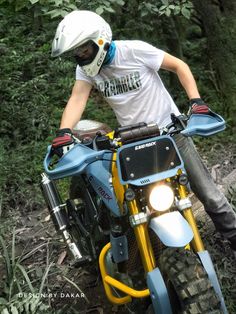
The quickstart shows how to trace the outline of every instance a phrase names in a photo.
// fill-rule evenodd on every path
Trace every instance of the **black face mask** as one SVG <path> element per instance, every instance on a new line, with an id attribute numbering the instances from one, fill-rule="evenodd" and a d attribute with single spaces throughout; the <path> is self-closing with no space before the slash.
<path id="1" fill-rule="evenodd" d="M 77 48 L 74 53 L 74 57 L 76 61 L 79 66 L 84 66 L 89 64 L 93 61 L 96 56 L 98 52 L 99 48 L 92 40 L 91 40 L 78 47 Z"/>

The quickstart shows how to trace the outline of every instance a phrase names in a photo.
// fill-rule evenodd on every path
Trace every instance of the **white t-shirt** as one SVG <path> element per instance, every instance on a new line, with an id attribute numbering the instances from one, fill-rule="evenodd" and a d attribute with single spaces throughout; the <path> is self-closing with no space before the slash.
<path id="1" fill-rule="evenodd" d="M 81 68 L 77 65 L 76 72 L 76 80 L 84 80 L 90 83 L 98 89 L 102 94 L 114 111 L 118 121 L 121 126 L 142 122 L 150 123 L 155 121 L 161 128 L 171 122 L 170 113 L 181 114 L 163 84 L 157 72 L 161 66 L 164 56 L 164 51 L 156 48 L 149 44 L 141 41 L 134 40 L 126 41 L 115 41 L 116 47 L 115 55 L 111 63 L 107 66 L 103 66 L 98 75 L 92 78 L 87 76 Z"/>

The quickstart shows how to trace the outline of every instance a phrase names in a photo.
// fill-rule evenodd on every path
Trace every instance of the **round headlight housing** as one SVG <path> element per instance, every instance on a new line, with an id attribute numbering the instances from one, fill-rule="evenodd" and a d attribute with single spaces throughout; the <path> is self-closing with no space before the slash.
<path id="1" fill-rule="evenodd" d="M 153 187 L 153 188 L 150 193 L 149 198 L 150 205 L 151 205 L 154 210 L 159 211 L 165 211 L 169 209 L 172 205 L 174 201 L 174 193 L 171 187 L 165 184 L 160 184 Z"/>

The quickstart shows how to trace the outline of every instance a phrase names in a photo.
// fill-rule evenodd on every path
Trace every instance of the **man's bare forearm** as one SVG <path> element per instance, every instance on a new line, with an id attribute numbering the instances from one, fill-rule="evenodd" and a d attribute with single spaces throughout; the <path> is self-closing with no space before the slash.
<path id="1" fill-rule="evenodd" d="M 178 77 L 180 82 L 185 90 L 190 100 L 191 99 L 196 98 L 200 98 L 200 95 L 197 86 L 196 82 L 191 71 L 189 67 L 186 63 L 182 62 L 181 66 L 177 69 L 176 73 Z"/>
<path id="2" fill-rule="evenodd" d="M 72 129 L 81 118 L 82 115 L 85 108 L 86 103 L 82 104 L 78 104 L 76 100 L 72 98 L 70 98 L 64 111 L 62 117 L 60 127 L 60 129 L 64 128 L 68 128 Z"/>
<path id="3" fill-rule="evenodd" d="M 64 128 L 68 128 L 72 129 L 75 125 L 81 118 L 87 102 L 92 87 L 88 82 L 84 81 L 76 81 L 72 90 L 72 93 L 70 98 L 64 110 L 61 121 L 60 128 L 60 129 Z"/>

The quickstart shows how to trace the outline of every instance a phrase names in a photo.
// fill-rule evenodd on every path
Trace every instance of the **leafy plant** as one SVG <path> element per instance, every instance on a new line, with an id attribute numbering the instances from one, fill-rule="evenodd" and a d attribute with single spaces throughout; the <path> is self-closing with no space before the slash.
<path id="1" fill-rule="evenodd" d="M 165 14 L 168 18 L 171 14 L 176 15 L 182 15 L 186 18 L 189 19 L 193 10 L 193 5 L 191 1 L 185 0 L 161 0 L 162 4 L 158 11 L 159 11 L 160 16 L 161 15 Z"/>
<path id="2" fill-rule="evenodd" d="M 43 313 L 50 307 L 42 302 L 41 296 L 47 276 L 52 264 L 47 267 L 46 268 L 39 288 L 34 287 L 32 282 L 26 269 L 21 263 L 19 258 L 16 257 L 15 246 L 15 230 L 13 230 L 12 240 L 11 247 L 11 254 L 4 239 L 0 234 L 0 244 L 2 248 L 3 252 L 2 258 L 4 261 L 6 273 L 6 278 L 4 282 L 3 295 L 0 299 L 0 306 L 1 314 L 16 314 L 25 313 L 30 314 L 39 313 Z"/>

